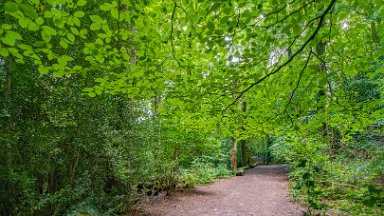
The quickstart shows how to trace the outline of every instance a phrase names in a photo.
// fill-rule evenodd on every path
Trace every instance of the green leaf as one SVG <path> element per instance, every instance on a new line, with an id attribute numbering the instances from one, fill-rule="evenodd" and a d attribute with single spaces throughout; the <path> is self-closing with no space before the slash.
<path id="1" fill-rule="evenodd" d="M 88 30 L 86 29 L 81 29 L 80 32 L 81 35 L 86 35 L 88 32 Z"/>
<path id="2" fill-rule="evenodd" d="M 101 5 L 100 8 L 100 9 L 104 11 L 108 11 L 112 9 L 113 8 L 112 4 L 108 3 L 105 3 Z"/>
<path id="3" fill-rule="evenodd" d="M 85 13 L 82 11 L 76 11 L 74 14 L 74 16 L 80 18 L 84 17 Z"/>
<path id="4" fill-rule="evenodd" d="M 63 40 L 59 40 L 61 41 L 59 42 L 61 47 L 65 49 L 69 48 L 68 47 L 68 43 L 66 42 L 62 39 Z"/>
<path id="5" fill-rule="evenodd" d="M 43 39 L 46 43 L 49 43 L 52 37 L 51 34 L 49 34 L 43 31 L 41 34 Z"/>
<path id="6" fill-rule="evenodd" d="M 36 23 L 40 26 L 44 23 L 44 19 L 42 17 L 38 17 L 35 21 L 36 21 Z"/>
<path id="7" fill-rule="evenodd" d="M 44 13 L 44 17 L 48 18 L 52 18 L 53 16 L 53 15 L 52 11 L 45 11 Z"/>
<path id="8" fill-rule="evenodd" d="M 20 4 L 19 6 L 26 15 L 34 19 L 38 18 L 38 15 L 34 8 L 33 9 L 30 5 L 24 4 Z"/>
<path id="9" fill-rule="evenodd" d="M 76 41 L 75 40 L 75 36 L 71 33 L 68 33 L 67 36 L 68 39 L 72 42 Z"/>
<path id="10" fill-rule="evenodd" d="M 37 23 L 31 22 L 28 27 L 28 30 L 33 31 L 38 31 L 39 30 L 39 26 L 36 24 Z"/>
<path id="11" fill-rule="evenodd" d="M 18 11 L 18 5 L 16 3 L 12 2 L 7 2 L 4 4 L 4 8 L 7 13 L 13 13 Z"/>
<path id="12" fill-rule="evenodd" d="M 7 30 L 9 30 L 13 27 L 11 25 L 7 24 L 2 24 L 2 29 Z"/>
<path id="13" fill-rule="evenodd" d="M 78 6 L 85 6 L 87 3 L 87 1 L 85 0 L 79 0 L 77 3 Z"/>
<path id="14" fill-rule="evenodd" d="M 49 72 L 49 67 L 47 67 L 42 65 L 41 64 L 38 68 L 39 73 L 44 74 L 48 74 Z"/>
<path id="15" fill-rule="evenodd" d="M 79 31 L 74 27 L 71 27 L 71 32 L 75 35 L 79 35 Z"/>
<path id="16" fill-rule="evenodd" d="M 41 27 L 44 33 L 50 35 L 55 36 L 57 34 L 56 30 L 49 26 L 43 26 Z"/>
<path id="17" fill-rule="evenodd" d="M 11 31 L 7 31 L 7 37 L 11 37 L 15 39 L 16 40 L 22 40 L 23 39 L 19 33 L 17 32 Z"/>
<path id="18" fill-rule="evenodd" d="M 33 4 L 38 5 L 40 5 L 40 0 L 30 0 Z"/>
<path id="19" fill-rule="evenodd" d="M 102 25 L 102 27 L 103 31 L 107 33 L 110 32 L 109 26 L 106 24 Z"/>
<path id="20" fill-rule="evenodd" d="M 74 60 L 71 56 L 65 55 L 61 56 L 66 59 L 68 61 L 73 61 Z"/>
<path id="21" fill-rule="evenodd" d="M 73 25 L 80 26 L 81 24 L 80 19 L 76 17 L 73 17 L 72 22 L 75 24 Z"/>
<path id="22" fill-rule="evenodd" d="M 97 15 L 90 15 L 91 20 L 96 23 L 102 23 L 102 21 L 103 21 L 101 17 Z"/>
<path id="23" fill-rule="evenodd" d="M 94 92 L 90 92 L 87 94 L 91 97 L 95 97 L 96 95 L 96 93 Z"/>
<path id="24" fill-rule="evenodd" d="M 48 4 L 52 6 L 56 6 L 57 4 L 55 0 L 45 0 Z"/>
<path id="25" fill-rule="evenodd" d="M 104 39 L 108 37 L 108 35 L 104 33 L 100 33 L 96 35 L 100 38 L 103 38 Z"/>
<path id="26" fill-rule="evenodd" d="M 95 82 L 102 83 L 106 81 L 104 79 L 99 77 L 100 78 L 96 78 L 95 81 Z"/>
<path id="27" fill-rule="evenodd" d="M 58 56 L 58 60 L 57 58 L 59 65 L 64 66 L 66 66 L 68 62 L 73 60 L 73 58 L 67 55 L 63 55 L 59 57 Z"/>
<path id="28" fill-rule="evenodd" d="M 18 21 L 20 26 L 23 28 L 27 28 L 28 26 L 32 21 L 33 20 L 29 20 L 31 19 L 25 17 L 21 17 Z"/>
<path id="29" fill-rule="evenodd" d="M 95 42 L 95 43 L 100 45 L 101 46 L 105 45 L 104 44 L 103 40 L 101 38 L 97 38 Z"/>
<path id="30" fill-rule="evenodd" d="M 65 12 L 57 8 L 52 8 L 51 10 L 54 16 L 54 17 L 59 18 L 63 17 L 63 13 Z"/>
<path id="31" fill-rule="evenodd" d="M 3 47 L 0 47 L 0 55 L 3 57 L 8 57 L 9 55 L 9 53 L 7 49 Z"/>
<path id="32" fill-rule="evenodd" d="M 118 19 L 119 17 L 119 12 L 117 8 L 115 8 L 111 10 L 111 14 L 113 18 Z"/>
<path id="33" fill-rule="evenodd" d="M 101 55 L 97 55 L 96 57 L 95 55 L 95 58 L 98 62 L 103 63 L 104 63 L 105 58 Z"/>
<path id="34" fill-rule="evenodd" d="M 8 51 L 14 56 L 20 59 L 23 59 L 23 57 L 16 48 L 8 48 Z"/>
<path id="35" fill-rule="evenodd" d="M 16 42 L 16 39 L 11 36 L 7 34 L 6 37 L 4 37 L 1 39 L 3 43 L 10 46 L 14 46 Z"/>
<path id="36" fill-rule="evenodd" d="M 22 59 L 19 58 L 15 60 L 15 62 L 21 64 L 25 64 L 25 61 Z"/>
<path id="37" fill-rule="evenodd" d="M 25 44 L 19 44 L 18 46 L 22 49 L 30 51 L 34 52 L 33 51 L 33 50 L 32 46 Z"/>
<path id="38" fill-rule="evenodd" d="M 102 90 L 99 86 L 95 86 L 95 93 L 99 95 L 102 94 Z"/>
<path id="39" fill-rule="evenodd" d="M 80 72 L 78 71 L 82 70 L 83 67 L 78 65 L 75 66 L 71 69 L 76 72 Z"/>
<path id="40" fill-rule="evenodd" d="M 53 22 L 54 20 L 54 23 L 57 27 L 62 28 L 65 26 L 65 19 L 61 17 L 54 17 Z"/>
<path id="41" fill-rule="evenodd" d="M 54 55 L 52 51 L 48 53 L 47 56 L 48 60 L 53 60 L 54 59 Z"/>
<path id="42" fill-rule="evenodd" d="M 76 17 L 72 16 L 69 16 L 68 19 L 66 19 L 65 23 L 70 26 L 74 26 L 73 19 L 74 18 Z"/>
<path id="43" fill-rule="evenodd" d="M 56 69 L 56 71 L 55 71 L 51 74 L 55 77 L 62 77 L 64 75 L 64 71 L 60 69 Z"/>
<path id="44" fill-rule="evenodd" d="M 99 30 L 101 27 L 101 23 L 92 23 L 90 27 L 91 30 L 96 31 L 94 30 Z"/>

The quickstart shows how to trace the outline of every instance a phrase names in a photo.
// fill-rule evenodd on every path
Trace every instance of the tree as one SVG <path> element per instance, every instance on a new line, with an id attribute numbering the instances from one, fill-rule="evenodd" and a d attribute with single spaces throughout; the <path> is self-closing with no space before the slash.
<path id="1" fill-rule="evenodd" d="M 12 195 L 14 190 L 35 192 L 16 195 L 2 207 L 4 214 L 17 213 L 10 208 L 26 204 L 22 211 L 37 214 L 42 211 L 31 208 L 39 203 L 52 213 L 61 214 L 73 199 L 57 204 L 55 200 L 82 184 L 89 185 L 88 179 L 97 179 L 96 189 L 73 195 L 79 204 L 82 196 L 100 198 L 105 190 L 112 198 L 129 192 L 142 178 L 171 185 L 170 178 L 183 167 L 191 167 L 195 157 L 214 155 L 219 158 L 218 142 L 208 142 L 217 136 L 219 140 L 233 136 L 234 143 L 241 142 L 242 153 L 241 164 L 245 164 L 245 140 L 261 137 L 274 137 L 276 154 L 282 155 L 299 170 L 305 170 L 296 178 L 303 181 L 311 198 L 309 204 L 316 207 L 315 198 L 324 178 L 316 179 L 314 175 L 324 172 L 334 179 L 338 177 L 334 172 L 343 161 L 336 158 L 348 155 L 339 150 L 353 144 L 355 153 L 362 149 L 358 147 L 364 131 L 381 135 L 383 51 L 381 47 L 383 31 L 380 27 L 384 5 L 379 1 L 311 0 L 275 1 L 163 1 L 93 1 L 89 0 L 35 1 L 10 0 L 0 3 L 2 23 L 0 31 L 1 80 L 3 108 L 1 112 L 2 134 L 4 164 L 1 168 L 6 174 L 3 190 Z M 365 147 L 372 157 L 371 184 L 378 188 L 373 179 L 382 178 L 380 155 Z M 51 155 L 50 160 L 41 171 L 33 166 L 41 163 L 45 155 Z M 96 164 L 89 173 L 86 163 L 94 160 Z M 37 202 L 28 203 L 21 200 L 36 200 L 35 196 L 44 196 Z M 20 161 L 30 161 L 33 167 L 25 167 Z M 372 145 L 380 151 L 381 140 Z M 155 168 L 160 160 L 164 167 Z M 287 146 L 292 146 L 291 151 L 285 152 Z M 66 176 L 62 182 L 56 180 Z M 214 135 L 211 131 L 221 131 Z"/>

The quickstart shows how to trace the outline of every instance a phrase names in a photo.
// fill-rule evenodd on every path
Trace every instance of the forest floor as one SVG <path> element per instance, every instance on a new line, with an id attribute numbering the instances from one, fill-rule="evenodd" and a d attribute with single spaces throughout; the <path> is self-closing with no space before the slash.
<path id="1" fill-rule="evenodd" d="M 252 216 L 299 216 L 304 214 L 304 208 L 298 204 L 290 201 L 288 193 L 288 181 L 286 173 L 286 167 L 283 165 L 270 165 L 266 166 L 258 166 L 255 168 L 247 170 L 244 176 L 235 176 L 228 179 L 221 179 L 212 184 L 197 186 L 193 189 L 164 193 L 158 196 L 152 197 L 148 197 L 138 204 L 133 212 L 127 215 L 148 216 Z"/>

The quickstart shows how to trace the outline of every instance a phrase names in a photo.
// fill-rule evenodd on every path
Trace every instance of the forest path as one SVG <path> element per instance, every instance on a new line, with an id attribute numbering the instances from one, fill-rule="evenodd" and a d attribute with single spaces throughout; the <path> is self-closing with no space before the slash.
<path id="1" fill-rule="evenodd" d="M 288 182 L 286 172 L 286 167 L 283 165 L 271 165 L 267 166 L 260 166 L 246 171 L 245 176 L 237 176 L 226 179 L 219 180 L 212 184 L 207 185 L 197 186 L 193 189 L 180 192 L 173 192 L 168 196 L 160 196 L 145 200 L 137 211 L 132 215 L 151 216 L 252 216 L 296 216 L 303 215 L 304 210 L 299 204 L 290 202 L 288 194 Z"/>

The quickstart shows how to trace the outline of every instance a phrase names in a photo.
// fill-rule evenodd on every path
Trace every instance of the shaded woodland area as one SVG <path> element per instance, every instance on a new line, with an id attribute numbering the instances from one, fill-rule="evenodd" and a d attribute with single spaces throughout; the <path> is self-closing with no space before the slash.
<path id="1" fill-rule="evenodd" d="M 288 163 L 289 169 L 290 195 L 305 204 L 309 214 L 333 213 L 343 215 L 381 215 L 384 211 L 384 129 L 383 76 L 384 68 L 383 29 L 384 2 L 373 0 L 263 0 L 257 1 L 145 0 L 96 1 L 92 0 L 5 0 L 0 3 L 0 215 L 119 215 L 130 211 L 130 207 L 143 196 L 156 195 L 159 191 L 186 188 L 234 175 L 258 162 Z"/>

